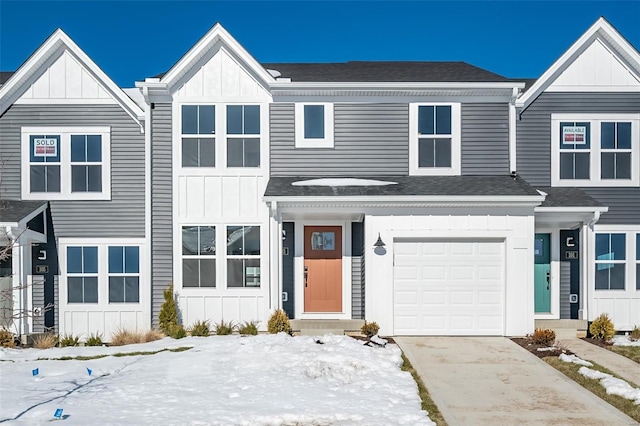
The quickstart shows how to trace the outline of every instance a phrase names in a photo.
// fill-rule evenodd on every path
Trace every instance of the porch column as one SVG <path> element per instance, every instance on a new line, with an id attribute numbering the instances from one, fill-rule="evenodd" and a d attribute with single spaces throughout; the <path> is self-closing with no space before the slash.
<path id="1" fill-rule="evenodd" d="M 271 201 L 270 206 L 269 233 L 270 272 L 269 285 L 270 302 L 268 307 L 272 310 L 282 308 L 282 259 L 283 243 L 282 234 L 283 230 L 282 225 L 282 217 L 276 201 Z"/>

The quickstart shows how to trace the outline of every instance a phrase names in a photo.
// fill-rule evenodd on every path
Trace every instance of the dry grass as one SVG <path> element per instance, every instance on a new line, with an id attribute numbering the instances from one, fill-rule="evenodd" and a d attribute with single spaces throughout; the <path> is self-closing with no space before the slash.
<path id="1" fill-rule="evenodd" d="M 165 336 L 158 331 L 154 330 L 144 331 L 145 332 L 132 331 L 122 328 L 116 331 L 113 335 L 110 344 L 112 346 L 121 346 L 140 343 L 145 343 L 157 340 Z"/>
<path id="2" fill-rule="evenodd" d="M 640 346 L 619 346 L 611 345 L 606 347 L 607 349 L 618 354 L 626 357 L 637 363 L 640 363 Z"/>
<path id="3" fill-rule="evenodd" d="M 145 332 L 143 336 L 143 341 L 140 343 L 146 343 L 154 341 L 161 339 L 166 336 L 164 334 L 157 330 L 150 330 L 146 332 Z"/>
<path id="4" fill-rule="evenodd" d="M 46 349 L 54 347 L 58 342 L 58 336 L 54 334 L 47 333 L 45 334 L 41 334 L 35 337 L 33 343 L 34 348 L 42 349 Z"/>
<path id="5" fill-rule="evenodd" d="M 634 401 L 626 399 L 616 395 L 611 395 L 607 394 L 605 388 L 601 385 L 599 380 L 590 379 L 578 373 L 580 365 L 564 362 L 555 357 L 547 357 L 543 360 L 599 397 L 615 407 L 636 421 L 640 423 L 640 405 L 636 405 Z M 591 361 L 595 366 L 589 368 L 615 376 L 621 378 L 603 367 Z M 633 383 L 629 382 L 630 386 L 639 387 Z"/>
<path id="6" fill-rule="evenodd" d="M 402 354 L 403 364 L 401 370 L 410 372 L 418 387 L 418 392 L 422 402 L 421 408 L 428 412 L 429 418 L 439 426 L 447 426 L 447 423 L 436 405 L 431 398 L 427 389 L 422 380 L 418 374 L 404 354 Z"/>

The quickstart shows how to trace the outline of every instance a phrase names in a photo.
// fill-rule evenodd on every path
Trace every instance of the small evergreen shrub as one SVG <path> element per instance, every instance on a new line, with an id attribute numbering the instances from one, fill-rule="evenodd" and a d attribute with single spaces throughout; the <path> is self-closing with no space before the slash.
<path id="1" fill-rule="evenodd" d="M 170 327 L 168 335 L 173 338 L 175 339 L 179 339 L 184 338 L 187 336 L 187 332 L 181 324 L 174 324 L 170 326 Z"/>
<path id="2" fill-rule="evenodd" d="M 277 309 L 270 317 L 268 321 L 267 328 L 268 332 L 272 334 L 276 334 L 280 332 L 284 332 L 288 334 L 292 334 L 292 331 L 289 319 L 286 313 L 282 309 Z"/>
<path id="3" fill-rule="evenodd" d="M 164 301 L 159 312 L 159 329 L 165 334 L 170 335 L 170 328 L 174 325 L 178 324 L 178 312 L 173 290 L 173 285 L 171 284 L 163 291 Z"/>
<path id="4" fill-rule="evenodd" d="M 375 322 L 367 322 L 366 319 L 364 324 L 361 328 L 361 333 L 366 336 L 370 338 L 378 334 L 379 329 L 379 325 Z"/>
<path id="5" fill-rule="evenodd" d="M 209 336 L 211 332 L 210 330 L 210 326 L 209 321 L 196 321 L 191 327 L 188 333 L 192 336 L 199 336 L 204 337 Z"/>
<path id="6" fill-rule="evenodd" d="M 629 338 L 630 340 L 635 342 L 640 340 L 640 328 L 639 326 L 635 326 L 633 330 L 631 332 L 629 336 Z"/>
<path id="7" fill-rule="evenodd" d="M 216 335 L 229 335 L 233 333 L 235 327 L 232 321 L 228 322 L 228 323 L 223 320 L 222 319 L 219 323 L 215 323 L 214 326 L 214 330 Z"/>
<path id="8" fill-rule="evenodd" d="M 239 325 L 238 328 L 238 332 L 242 335 L 257 335 L 258 333 L 258 326 L 259 322 L 257 321 L 245 321 L 245 322 Z"/>
<path id="9" fill-rule="evenodd" d="M 46 349 L 55 347 L 58 342 L 58 335 L 51 333 L 47 333 L 36 336 L 33 343 L 34 348 L 42 349 Z"/>
<path id="10" fill-rule="evenodd" d="M 15 339 L 13 333 L 8 330 L 4 328 L 0 328 L 0 347 L 9 348 L 15 348 Z"/>
<path id="11" fill-rule="evenodd" d="M 554 331 L 550 329 L 546 329 L 536 328 L 533 334 L 529 336 L 532 342 L 532 343 L 540 345 L 551 346 L 555 343 L 556 335 Z"/>
<path id="12" fill-rule="evenodd" d="M 66 334 L 62 336 L 62 337 L 59 341 L 59 346 L 62 347 L 74 347 L 79 346 L 79 338 L 78 336 L 74 336 L 71 334 Z"/>
<path id="13" fill-rule="evenodd" d="M 615 333 L 614 325 L 609 317 L 606 313 L 603 313 L 594 320 L 589 327 L 589 331 L 593 338 L 600 339 L 604 340 L 606 342 L 612 339 Z"/>
<path id="14" fill-rule="evenodd" d="M 97 333 L 95 334 L 90 334 L 85 343 L 85 346 L 101 346 L 103 345 L 102 336 L 101 334 Z"/>

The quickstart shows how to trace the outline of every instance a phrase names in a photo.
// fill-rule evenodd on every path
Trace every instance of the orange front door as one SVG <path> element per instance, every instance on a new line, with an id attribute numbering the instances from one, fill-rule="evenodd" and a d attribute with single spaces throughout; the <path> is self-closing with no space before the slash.
<path id="1" fill-rule="evenodd" d="M 342 312 L 342 228 L 338 226 L 305 226 L 304 231 L 304 312 Z"/>

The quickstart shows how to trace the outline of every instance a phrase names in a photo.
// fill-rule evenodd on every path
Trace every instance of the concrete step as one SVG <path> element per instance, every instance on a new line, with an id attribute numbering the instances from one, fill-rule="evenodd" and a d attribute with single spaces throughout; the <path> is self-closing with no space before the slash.
<path id="1" fill-rule="evenodd" d="M 540 319 L 535 321 L 535 328 L 546 328 L 555 331 L 557 339 L 577 337 L 586 337 L 588 325 L 588 321 L 584 320 L 566 319 Z"/>
<path id="2" fill-rule="evenodd" d="M 294 319 L 290 321 L 293 332 L 299 335 L 315 335 L 332 334 L 341 335 L 355 332 L 359 332 L 365 320 L 310 320 L 306 319 L 302 320 L 298 319 Z"/>

